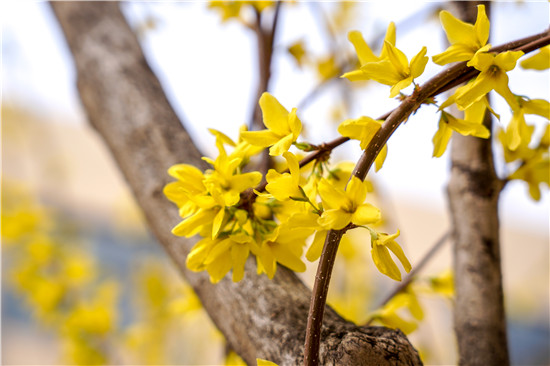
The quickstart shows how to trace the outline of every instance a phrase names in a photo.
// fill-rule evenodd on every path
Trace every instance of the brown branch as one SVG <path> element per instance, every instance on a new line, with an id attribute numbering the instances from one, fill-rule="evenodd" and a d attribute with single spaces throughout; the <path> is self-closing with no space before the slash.
<path id="1" fill-rule="evenodd" d="M 280 266 L 273 280 L 255 274 L 254 258 L 250 258 L 246 266 L 246 277 L 240 283 L 233 283 L 229 275 L 216 285 L 211 284 L 206 272 L 190 272 L 184 262 L 196 239 L 187 240 L 173 236 L 170 231 L 180 220 L 176 207 L 162 196 L 162 188 L 169 180 L 166 170 L 172 165 L 184 162 L 204 168 L 201 156 L 168 102 L 158 81 L 147 64 L 138 42 L 124 18 L 116 2 L 52 2 L 51 6 L 60 24 L 75 62 L 78 87 L 83 105 L 91 124 L 105 142 L 142 209 L 149 226 L 176 266 L 194 289 L 212 320 L 224 335 L 230 346 L 249 364 L 254 364 L 257 357 L 271 360 L 281 365 L 294 365 L 302 362 L 307 313 L 311 291 L 289 270 Z M 322 351 L 320 356 L 325 364 L 354 365 L 382 365 L 391 363 L 401 365 L 417 365 L 421 363 L 417 353 L 401 332 L 380 327 L 359 327 L 343 319 L 327 306 L 322 333 Z"/>
<path id="2" fill-rule="evenodd" d="M 401 124 L 429 98 L 433 97 L 447 90 L 454 83 L 456 79 L 471 74 L 470 78 L 475 76 L 480 72 L 467 66 L 465 62 L 461 62 L 442 71 L 413 92 L 409 97 L 405 98 L 399 106 L 391 112 L 382 127 L 375 135 L 361 156 L 354 169 L 352 175 L 364 180 L 374 161 L 389 138 Z M 323 311 L 325 304 L 322 294 L 329 290 L 314 284 L 314 291 L 311 300 L 308 325 L 306 336 L 306 358 L 311 361 L 304 365 L 311 366 L 318 366 L 318 357 L 319 347 L 318 338 L 315 334 L 320 328 L 320 324 L 323 320 Z M 327 235 L 318 267 L 316 278 L 316 282 L 320 279 L 330 279 L 330 275 L 322 271 L 332 267 L 323 264 L 323 259 L 330 262 L 334 260 L 339 244 L 339 240 L 329 240 L 337 235 L 331 230 Z M 526 53 L 533 51 L 533 41 L 540 47 L 550 44 L 550 30 L 531 37 L 523 38 L 523 44 L 518 45 L 520 40 L 505 44 L 511 49 L 521 50 Z M 323 286 L 329 286 L 329 281 L 322 281 Z"/>
<path id="3" fill-rule="evenodd" d="M 262 94 L 268 90 L 271 74 L 271 68 L 273 52 L 273 48 L 278 22 L 282 1 L 277 1 L 272 22 L 270 29 L 265 29 L 262 23 L 262 13 L 255 9 L 255 19 L 254 30 L 256 35 L 258 50 L 258 64 L 259 78 L 257 96 L 255 100 L 250 123 L 250 129 L 260 129 L 263 127 L 262 120 L 261 111 L 257 102 L 260 98 Z"/>
<path id="4" fill-rule="evenodd" d="M 271 26 L 271 29 L 265 30 L 262 24 L 262 13 L 255 8 L 255 22 L 253 28 L 255 32 L 257 40 L 258 60 L 258 65 L 259 79 L 257 93 L 252 112 L 251 119 L 249 125 L 249 130 L 259 129 L 263 128 L 262 115 L 258 102 L 262 94 L 267 91 L 271 77 L 271 67 L 273 55 L 273 47 L 282 1 L 277 1 Z M 268 149 L 264 149 L 257 170 L 261 172 L 264 177 L 261 182 L 265 182 L 265 175 L 272 166 L 273 163 L 269 153 Z"/>

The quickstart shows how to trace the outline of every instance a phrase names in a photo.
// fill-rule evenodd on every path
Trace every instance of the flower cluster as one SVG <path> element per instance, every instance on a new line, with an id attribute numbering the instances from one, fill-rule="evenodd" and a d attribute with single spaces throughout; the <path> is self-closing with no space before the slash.
<path id="1" fill-rule="evenodd" d="M 264 93 L 259 101 L 266 130 L 241 132 L 237 143 L 218 131 L 210 130 L 215 136 L 219 155 L 215 160 L 204 158 L 212 167 L 204 172 L 184 163 L 169 168 L 169 174 L 178 180 L 167 185 L 164 190 L 165 195 L 176 204 L 183 219 L 173 230 L 174 235 L 189 237 L 199 233 L 202 238 L 192 249 L 187 259 L 187 266 L 193 271 L 208 271 L 212 282 L 218 282 L 231 270 L 233 282 L 243 278 L 248 257 L 252 254 L 257 258 L 257 271 L 273 278 L 278 263 L 298 272 L 305 271 L 306 267 L 302 259 L 309 237 L 314 238 L 305 256 L 312 261 L 318 259 L 328 230 L 347 230 L 357 227 L 366 227 L 371 231 L 374 262 L 381 272 L 399 281 L 402 276 L 386 248 L 394 252 L 406 270 L 410 271 L 410 265 L 397 243 L 392 240 L 383 241 L 384 234 L 378 233 L 370 226 L 381 220 L 380 210 L 365 201 L 370 185 L 354 177 L 350 178 L 351 169 L 342 174 L 342 166 L 330 167 L 326 159 L 321 159 L 301 168 L 298 157 L 289 150 L 294 143 L 297 147 L 310 145 L 296 142 L 303 127 L 295 109 L 288 111 L 270 93 Z M 262 174 L 256 171 L 245 172 L 247 166 L 266 147 L 271 156 L 282 156 L 286 162 L 286 171 L 270 169 L 265 176 L 265 185 L 261 186 Z M 373 132 L 381 126 L 374 120 L 375 127 L 358 124 L 352 128 L 349 121 L 342 124 L 341 131 L 367 129 L 361 136 L 361 144 L 368 144 Z"/>

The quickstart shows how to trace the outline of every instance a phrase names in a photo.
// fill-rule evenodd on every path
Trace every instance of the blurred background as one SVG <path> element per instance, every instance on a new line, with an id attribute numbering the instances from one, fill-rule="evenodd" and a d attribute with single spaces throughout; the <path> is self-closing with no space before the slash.
<path id="1" fill-rule="evenodd" d="M 239 364 L 239 360 L 227 350 L 223 340 L 147 229 L 142 216 L 102 141 L 88 125 L 76 91 L 74 67 L 60 30 L 47 3 L 2 2 L 2 364 Z M 445 50 L 445 40 L 437 15 L 445 3 L 394 1 L 357 3 L 295 3 L 282 5 L 275 45 L 270 92 L 288 109 L 297 106 L 307 142 L 318 143 L 334 139 L 339 121 L 364 115 L 375 117 L 393 108 L 399 101 L 388 98 L 389 88 L 371 83 L 352 83 L 338 78 L 346 61 L 355 57 L 346 35 L 349 30 L 360 29 L 368 43 L 377 49 L 390 21 L 397 25 L 397 45 L 410 58 L 427 45 L 429 57 Z M 256 38 L 246 24 L 253 20 L 252 6 L 243 6 L 238 17 L 228 17 L 228 9 L 201 2 L 169 3 L 123 2 L 121 8 L 139 38 L 150 65 L 157 74 L 173 106 L 206 156 L 215 155 L 214 137 L 204 127 L 215 128 L 236 139 L 239 126 L 249 121 L 256 96 L 257 81 Z M 526 183 L 514 181 L 507 186 L 501 199 L 502 247 L 505 291 L 512 362 L 518 365 L 544 365 L 550 363 L 549 298 L 549 197 L 546 189 L 537 203 L 530 198 Z M 388 232 L 401 231 L 401 242 L 413 266 L 449 228 L 445 196 L 449 158 L 432 159 L 432 138 L 438 122 L 433 107 L 424 107 L 391 138 L 385 167 L 371 177 Z M 405 311 L 400 316 L 411 325 L 410 338 L 428 364 L 455 364 L 456 358 L 452 327 L 452 290 L 446 286 L 451 265 L 450 245 L 446 245 L 423 271 L 414 293 L 425 311 L 422 322 Z M 396 283 L 377 272 L 361 239 L 352 237 L 342 248 L 330 302 L 348 319 L 364 323 Z M 549 2 L 493 2 L 491 36 L 494 45 L 543 31 L 550 24 Z M 514 93 L 547 100 L 550 94 L 550 73 L 517 69 L 509 74 Z M 356 161 L 360 151 L 357 143 L 335 150 L 333 159 Z M 505 126 L 511 115 L 506 104 L 497 96 L 493 104 Z M 548 122 L 541 118 L 529 118 L 539 136 Z M 420 83 L 441 69 L 429 63 Z M 498 172 L 506 174 L 506 163 L 497 155 Z M 273 13 L 268 7 L 264 12 L 266 19 Z M 311 283 L 311 270 L 303 278 Z"/>

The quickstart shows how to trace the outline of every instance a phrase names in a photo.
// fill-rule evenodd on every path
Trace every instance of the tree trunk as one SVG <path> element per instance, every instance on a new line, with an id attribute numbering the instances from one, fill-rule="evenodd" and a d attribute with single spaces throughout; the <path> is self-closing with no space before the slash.
<path id="1" fill-rule="evenodd" d="M 162 190 L 168 179 L 166 172 L 169 166 L 178 163 L 189 163 L 204 169 L 200 154 L 169 104 L 158 81 L 148 66 L 137 40 L 115 2 L 52 2 L 51 6 L 59 22 L 75 61 L 79 91 L 84 108 L 91 124 L 103 138 L 143 211 L 149 226 L 181 272 L 196 292 L 213 321 L 226 338 L 230 346 L 249 364 L 254 365 L 257 357 L 271 360 L 282 365 L 294 365 L 302 362 L 307 313 L 311 292 L 291 271 L 280 266 L 273 280 L 255 274 L 254 260 L 249 258 L 245 280 L 235 284 L 227 276 L 217 285 L 211 284 L 205 272 L 195 273 L 187 270 L 185 264 L 186 257 L 195 240 L 187 240 L 173 236 L 170 229 L 180 221 L 175 206 L 163 197 Z M 421 362 L 416 351 L 401 332 L 379 327 L 359 327 L 342 319 L 331 309 L 327 307 L 322 333 L 321 364 L 348 365 L 419 365 Z"/>
<path id="2" fill-rule="evenodd" d="M 454 133 L 451 152 L 451 173 L 448 189 L 448 193 L 452 223 L 452 237 L 454 244 L 454 263 L 456 298 L 454 313 L 455 332 L 457 339 L 460 365 L 496 365 L 501 366 L 509 364 L 503 294 L 499 233 L 498 202 L 503 183 L 496 175 L 493 160 L 491 139 L 481 139 L 469 136 L 464 136 Z M 454 2 L 463 21 L 475 23 L 477 12 L 477 2 Z M 487 111 L 484 123 L 491 130 L 491 114 Z M 489 3 L 484 3 L 489 14 Z"/>

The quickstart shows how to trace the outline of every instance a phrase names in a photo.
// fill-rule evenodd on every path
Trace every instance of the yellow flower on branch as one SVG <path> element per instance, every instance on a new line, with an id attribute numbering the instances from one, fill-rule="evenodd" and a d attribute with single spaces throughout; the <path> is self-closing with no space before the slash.
<path id="1" fill-rule="evenodd" d="M 371 316 L 373 320 L 377 320 L 389 327 L 399 329 L 408 335 L 418 328 L 418 322 L 424 319 L 424 313 L 420 304 L 416 296 L 409 287 L 407 290 L 396 295 L 385 305 L 380 309 L 374 312 Z M 406 309 L 414 319 L 408 320 L 404 319 L 398 312 L 402 309 Z"/>
<path id="2" fill-rule="evenodd" d="M 356 119 L 349 119 L 344 121 L 340 124 L 338 128 L 338 132 L 343 136 L 352 139 L 359 140 L 361 149 L 365 150 L 377 131 L 381 128 L 383 121 L 379 120 L 375 120 L 369 117 L 363 116 Z"/>
<path id="3" fill-rule="evenodd" d="M 354 47 L 361 67 L 368 63 L 380 61 L 387 58 L 387 47 L 386 42 L 390 44 L 395 45 L 396 36 L 395 25 L 392 21 L 389 25 L 385 36 L 384 43 L 380 56 L 375 56 L 373 52 L 364 39 L 362 35 L 359 31 L 352 31 L 348 33 L 348 38 Z M 370 79 L 365 76 L 361 69 L 359 69 L 344 74 L 342 77 L 346 77 L 349 81 L 366 80 Z"/>
<path id="4" fill-rule="evenodd" d="M 538 115 L 547 119 L 550 119 L 550 104 L 548 101 L 541 99 L 527 99 L 519 96 L 517 100 L 518 102 L 519 108 L 513 112 L 512 118 L 506 129 L 506 142 L 509 149 L 513 151 L 517 149 L 523 141 L 524 145 L 526 145 L 530 142 L 531 134 L 525 120 L 525 114 L 533 114 Z"/>
<path id="5" fill-rule="evenodd" d="M 408 60 L 404 53 L 395 47 L 395 26 L 390 22 L 380 57 L 376 57 L 363 39 L 359 32 L 350 32 L 349 37 L 350 41 L 354 44 L 359 59 L 361 63 L 360 69 L 342 75 L 351 81 L 364 80 L 373 80 L 385 85 L 392 86 L 390 93 L 390 97 L 395 97 L 403 89 L 407 87 L 412 83 L 414 79 L 422 74 L 428 61 L 428 57 L 425 56 L 427 51 L 426 46 L 414 57 L 409 64 Z"/>
<path id="6" fill-rule="evenodd" d="M 307 269 L 301 258 L 306 239 L 312 234 L 313 230 L 301 228 L 292 228 L 287 225 L 283 224 L 275 228 L 271 235 L 267 236 L 256 253 L 258 269 L 258 273 L 266 273 L 271 280 L 275 275 L 277 263 L 281 264 L 296 272 L 303 272 Z"/>
<path id="7" fill-rule="evenodd" d="M 433 154 L 434 157 L 440 157 L 445 152 L 453 130 L 465 136 L 469 135 L 486 139 L 490 137 L 490 132 L 482 123 L 486 107 L 483 104 L 483 100 L 470 107 L 467 111 L 465 119 L 459 119 L 446 112 L 441 111 L 441 116 L 439 122 L 438 130 L 433 138 L 434 149 Z M 479 115 L 478 110 L 479 108 L 481 111 L 481 118 L 475 119 L 470 116 L 473 112 Z"/>
<path id="8" fill-rule="evenodd" d="M 412 268 L 402 249 L 394 239 L 400 235 L 399 231 L 395 234 L 390 235 L 383 233 L 375 233 L 371 231 L 372 243 L 371 242 L 372 247 L 371 252 L 373 260 L 376 266 L 381 273 L 397 281 L 401 281 L 401 274 L 397 266 L 389 253 L 389 250 L 393 252 L 396 257 L 398 258 L 406 272 L 408 273 Z"/>
<path id="9" fill-rule="evenodd" d="M 301 180 L 299 162 L 296 156 L 290 152 L 284 152 L 283 155 L 287 162 L 290 173 L 284 173 L 282 174 L 273 169 L 269 170 L 266 176 L 267 183 L 266 190 L 279 201 L 285 201 L 291 198 L 303 198 L 303 192 L 300 188 Z"/>
<path id="10" fill-rule="evenodd" d="M 325 209 L 318 221 L 321 226 L 327 229 L 333 229 L 338 230 L 342 229 L 351 223 L 358 225 L 364 225 L 376 223 L 380 220 L 381 215 L 379 209 L 372 205 L 364 202 L 367 194 L 368 187 L 368 183 L 362 181 L 358 178 L 353 176 L 350 181 L 346 191 L 339 189 L 335 187 L 325 179 L 322 179 L 319 184 L 319 192 Z"/>
<path id="11" fill-rule="evenodd" d="M 464 110 L 480 99 L 492 90 L 494 90 L 504 98 L 513 110 L 516 110 L 518 106 L 516 99 L 510 90 L 508 86 L 509 79 L 506 73 L 515 68 L 517 60 L 524 54 L 522 51 L 508 51 L 496 55 L 487 52 L 491 46 L 488 45 L 481 48 L 467 64 L 475 68 L 481 72 L 474 81 L 457 89 L 454 95 L 456 104 L 460 110 Z"/>
<path id="12" fill-rule="evenodd" d="M 478 5 L 478 12 L 476 21 L 474 25 L 462 21 L 454 17 L 451 13 L 444 11 L 440 11 L 440 20 L 445 31 L 448 40 L 451 45 L 443 53 L 433 56 L 433 60 L 435 64 L 444 65 L 452 62 L 465 61 L 470 60 L 479 49 L 485 46 L 488 40 L 489 36 L 490 25 L 489 20 L 486 14 L 484 5 Z"/>
<path id="13" fill-rule="evenodd" d="M 295 108 L 289 113 L 270 93 L 264 92 L 259 101 L 263 116 L 263 122 L 267 129 L 260 131 L 247 131 L 241 132 L 241 138 L 252 145 L 262 147 L 267 147 L 271 146 L 269 153 L 272 157 L 281 155 L 289 149 L 292 144 L 298 137 L 302 129 L 301 121 L 297 117 Z"/>

